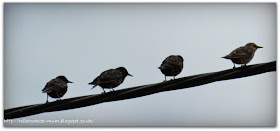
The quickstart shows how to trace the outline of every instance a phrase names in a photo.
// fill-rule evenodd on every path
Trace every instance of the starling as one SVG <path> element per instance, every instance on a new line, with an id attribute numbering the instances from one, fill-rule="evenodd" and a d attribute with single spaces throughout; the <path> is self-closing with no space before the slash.
<path id="1" fill-rule="evenodd" d="M 46 103 L 48 103 L 48 96 L 52 97 L 53 98 L 59 98 L 57 99 L 62 100 L 60 99 L 67 91 L 67 83 L 74 83 L 70 81 L 64 76 L 60 76 L 56 77 L 57 78 L 51 80 L 47 83 L 45 87 L 42 91 L 44 92 L 42 93 L 47 93 L 47 99 Z"/>
<path id="2" fill-rule="evenodd" d="M 221 58 L 229 59 L 233 62 L 234 66 L 233 68 L 237 68 L 235 66 L 235 64 L 244 64 L 240 66 L 246 66 L 246 64 L 250 62 L 254 56 L 255 52 L 258 48 L 264 48 L 259 46 L 258 46 L 254 43 L 249 43 L 244 46 L 238 48 L 234 50 L 229 54 Z"/>
<path id="3" fill-rule="evenodd" d="M 165 82 L 166 80 L 166 76 L 173 76 L 174 80 L 176 75 L 177 76 L 180 72 L 181 72 L 183 68 L 183 64 L 184 60 L 182 56 L 178 55 L 171 55 L 167 57 L 162 63 L 160 67 L 158 67 L 165 76 Z"/>
<path id="4" fill-rule="evenodd" d="M 124 80 L 126 76 L 133 76 L 128 73 L 128 71 L 123 67 L 119 67 L 115 69 L 110 69 L 103 72 L 96 78 L 91 82 L 88 84 L 94 85 L 91 89 L 99 85 L 103 90 L 105 94 L 106 93 L 104 89 L 105 88 L 109 88 L 113 90 L 114 91 L 113 87 L 114 88 L 120 85 Z"/>

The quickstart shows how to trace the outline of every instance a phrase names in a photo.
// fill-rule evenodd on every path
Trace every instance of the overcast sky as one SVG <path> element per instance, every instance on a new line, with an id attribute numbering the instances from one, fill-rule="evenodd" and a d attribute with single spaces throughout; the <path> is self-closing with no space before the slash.
<path id="1" fill-rule="evenodd" d="M 172 4 L 67 4 L 28 4 L 6 3 L 4 7 L 4 109 L 46 102 L 46 94 L 41 92 L 47 82 L 59 75 L 64 75 L 74 84 L 69 84 L 68 92 L 61 98 L 63 99 L 85 95 L 100 94 L 103 90 L 99 87 L 90 90 L 92 86 L 87 85 L 102 72 L 109 69 L 124 66 L 133 77 L 126 77 L 125 81 L 119 86 L 115 90 L 141 85 L 160 82 L 164 80 L 164 76 L 158 68 L 164 59 L 170 55 L 181 55 L 184 59 L 184 68 L 177 78 L 198 74 L 229 69 L 233 67 L 232 61 L 220 58 L 226 55 L 236 48 L 252 42 L 265 48 L 257 50 L 254 59 L 247 65 L 275 61 L 276 57 L 276 3 L 250 4 L 190 4 L 186 3 Z M 31 120 L 39 119 L 50 120 L 58 120 L 62 119 L 71 120 L 94 120 L 94 123 L 84 124 L 47 123 L 37 124 L 23 123 L 4 124 L 8 126 L 276 126 L 276 72 L 267 73 L 238 79 L 217 82 L 192 88 L 159 93 L 143 97 L 126 100 L 104 103 L 78 109 L 39 114 L 21 118 Z M 52 97 L 48 101 L 56 101 Z"/>

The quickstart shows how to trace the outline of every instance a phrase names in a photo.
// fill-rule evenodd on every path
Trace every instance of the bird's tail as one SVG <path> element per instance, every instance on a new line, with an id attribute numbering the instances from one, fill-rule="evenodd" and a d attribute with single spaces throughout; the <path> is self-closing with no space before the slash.
<path id="1" fill-rule="evenodd" d="M 97 76 L 97 78 L 93 80 L 93 81 L 87 84 L 91 85 L 95 85 L 90 89 L 92 89 L 98 85 L 97 79 L 99 78 Z"/>
<path id="2" fill-rule="evenodd" d="M 53 91 L 50 89 L 44 88 L 42 91 L 42 93 L 49 93 Z"/>
<path id="3" fill-rule="evenodd" d="M 44 89 L 42 89 L 42 93 L 49 93 L 50 91 L 47 87 L 46 85 Z"/>
<path id="4" fill-rule="evenodd" d="M 91 90 L 95 87 L 98 85 L 94 85 L 91 89 Z"/>
<path id="5" fill-rule="evenodd" d="M 221 57 L 221 58 L 230 59 L 228 56 L 223 56 L 225 57 Z"/>

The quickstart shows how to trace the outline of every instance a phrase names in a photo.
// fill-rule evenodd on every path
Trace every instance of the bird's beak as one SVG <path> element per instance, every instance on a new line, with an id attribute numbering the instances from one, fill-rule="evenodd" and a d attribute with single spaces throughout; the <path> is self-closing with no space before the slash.
<path id="1" fill-rule="evenodd" d="M 74 82 L 68 81 L 68 83 L 72 83 Z"/>
<path id="2" fill-rule="evenodd" d="M 262 48 L 264 47 L 258 46 L 256 47 L 258 48 Z"/>
<path id="3" fill-rule="evenodd" d="M 132 77 L 134 77 L 130 74 L 127 75 Z"/>

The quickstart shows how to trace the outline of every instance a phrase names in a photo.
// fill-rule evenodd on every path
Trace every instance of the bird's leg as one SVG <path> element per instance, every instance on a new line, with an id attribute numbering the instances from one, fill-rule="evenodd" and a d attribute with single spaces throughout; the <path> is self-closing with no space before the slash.
<path id="1" fill-rule="evenodd" d="M 113 90 L 109 92 L 115 91 L 114 90 L 112 86 L 108 86 Z"/>
<path id="2" fill-rule="evenodd" d="M 234 63 L 233 62 L 234 67 L 232 68 L 235 69 L 236 68 Z"/>
<path id="3" fill-rule="evenodd" d="M 104 92 L 105 93 L 106 93 L 104 89 L 105 88 L 102 88 Z"/>
<path id="4" fill-rule="evenodd" d="M 173 80 L 175 80 L 175 76 L 173 70 L 172 71 Z"/>
<path id="5" fill-rule="evenodd" d="M 48 101 L 48 93 L 47 95 L 47 99 L 46 103 L 50 103 Z"/>
<path id="6" fill-rule="evenodd" d="M 241 65 L 241 67 L 246 67 L 246 64 L 242 64 L 244 65 Z"/>
<path id="7" fill-rule="evenodd" d="M 165 80 L 163 81 L 166 81 L 166 74 L 165 76 Z"/>

